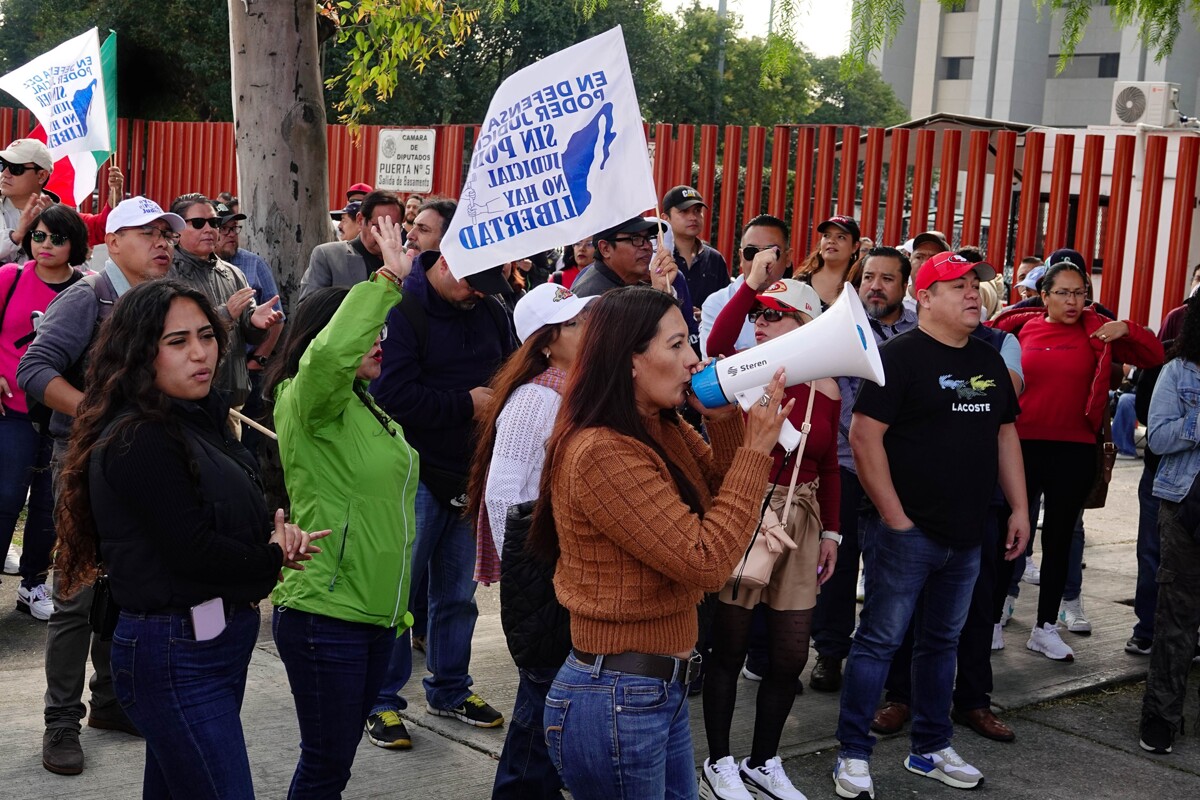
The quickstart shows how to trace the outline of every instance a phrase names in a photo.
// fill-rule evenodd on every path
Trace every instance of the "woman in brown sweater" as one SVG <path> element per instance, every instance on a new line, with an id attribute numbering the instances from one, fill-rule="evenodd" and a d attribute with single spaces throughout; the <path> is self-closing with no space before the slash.
<path id="1" fill-rule="evenodd" d="M 697 798 L 697 788 L 685 693 L 700 659 L 691 652 L 697 637 L 696 607 L 704 592 L 715 592 L 725 584 L 754 531 L 771 464 L 769 454 L 793 402 L 784 403 L 782 369 L 770 384 L 768 404 L 755 406 L 744 423 L 736 405 L 713 411 L 703 408 L 688 391 L 691 376 L 702 366 L 688 344 L 688 328 L 671 296 L 642 286 L 612 290 L 596 302 L 547 452 L 540 497 L 530 538 L 533 547 L 557 561 L 554 585 L 560 602 L 571 612 L 572 650 L 547 696 L 544 721 L 550 756 L 575 800 L 594 798 Z M 680 420 L 677 410 L 686 400 L 705 417 L 712 447 Z"/>

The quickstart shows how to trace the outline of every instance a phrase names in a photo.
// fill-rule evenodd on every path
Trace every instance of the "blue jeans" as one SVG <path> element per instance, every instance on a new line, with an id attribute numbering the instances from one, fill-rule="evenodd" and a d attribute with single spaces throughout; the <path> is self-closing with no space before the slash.
<path id="1" fill-rule="evenodd" d="M 273 637 L 287 672 L 299 721 L 301 754 L 288 791 L 288 798 L 338 798 L 349 780 L 365 717 L 369 712 L 381 685 L 395 639 L 395 629 L 363 623 L 351 622 L 283 607 L 275 607 L 272 619 Z"/>
<path id="2" fill-rule="evenodd" d="M 1140 508 L 1136 551 L 1138 564 L 1134 608 L 1137 621 L 1132 632 L 1134 637 L 1152 640 L 1154 635 L 1154 623 L 1158 593 L 1157 575 L 1160 563 L 1160 533 L 1158 525 L 1159 500 L 1152 495 L 1152 488 L 1158 461 L 1147 456 L 1138 488 L 1138 495 Z"/>
<path id="3" fill-rule="evenodd" d="M 257 610 L 247 604 L 229 612 L 225 630 L 213 640 L 195 642 L 189 613 L 137 614 L 122 610 L 113 640 L 111 660 L 116 698 L 146 738 L 146 752 L 143 791 L 144 800 L 167 798 L 203 800 L 252 800 L 254 792 L 240 716 L 250 658 L 258 635 L 260 618 Z"/>
<path id="4" fill-rule="evenodd" d="M 1122 454 L 1136 456 L 1136 448 L 1134 437 L 1136 425 L 1135 394 L 1128 392 L 1119 395 L 1112 421 L 1112 435 L 1117 451 Z"/>
<path id="5" fill-rule="evenodd" d="M 546 698 L 544 724 L 546 743 L 551 759 L 575 800 L 695 800 L 698 796 L 685 684 L 603 669 L 602 660 L 592 667 L 581 663 L 571 653 L 559 671 Z"/>
<path id="6" fill-rule="evenodd" d="M 0 553 L 7 553 L 19 515 L 28 498 L 28 515 L 24 531 L 23 549 L 20 564 L 21 585 L 28 589 L 45 582 L 52 548 L 56 537 L 53 519 L 52 479 L 50 465 L 53 439 L 35 430 L 26 415 L 7 409 L 0 419 Z"/>
<path id="7" fill-rule="evenodd" d="M 430 675 L 423 680 L 428 704 L 434 708 L 449 709 L 462 705 L 471 693 L 472 678 L 469 674 L 471 646 L 478 610 L 474 597 L 477 584 L 474 580 L 475 548 L 473 525 L 462 517 L 460 509 L 446 507 L 437 500 L 423 483 L 419 483 L 415 503 L 417 531 L 413 552 L 412 586 L 419 586 L 427 568 L 429 575 L 429 604 L 426 661 Z M 405 708 L 405 703 L 399 695 L 412 673 L 411 636 L 406 635 L 396 640 L 383 685 L 372 709 L 372 713 Z"/>
<path id="8" fill-rule="evenodd" d="M 917 528 L 901 531 L 890 530 L 877 518 L 870 520 L 862 533 L 866 598 L 845 670 L 837 732 L 842 757 L 869 759 L 876 740 L 868 731 L 892 660 L 915 613 L 912 665 L 912 707 L 911 752 L 927 753 L 947 747 L 953 734 L 950 713 L 958 640 L 967 615 L 980 564 L 980 546 L 957 549 L 936 543 Z"/>
<path id="9" fill-rule="evenodd" d="M 519 668 L 519 682 L 512 715 L 508 725 L 506 737 L 497 768 L 491 800 L 561 800 L 562 781 L 548 754 L 543 727 L 546 696 L 558 671 L 552 668 L 525 669 Z"/>

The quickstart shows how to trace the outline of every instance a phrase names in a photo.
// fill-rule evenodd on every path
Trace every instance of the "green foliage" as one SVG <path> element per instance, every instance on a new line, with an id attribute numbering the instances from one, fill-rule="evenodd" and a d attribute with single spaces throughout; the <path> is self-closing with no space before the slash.
<path id="1" fill-rule="evenodd" d="M 854 70 L 848 76 L 839 57 L 815 59 L 811 65 L 813 77 L 811 92 L 816 106 L 805 121 L 809 123 L 889 127 L 909 120 L 909 114 L 876 68 L 870 65 L 861 70 Z"/>

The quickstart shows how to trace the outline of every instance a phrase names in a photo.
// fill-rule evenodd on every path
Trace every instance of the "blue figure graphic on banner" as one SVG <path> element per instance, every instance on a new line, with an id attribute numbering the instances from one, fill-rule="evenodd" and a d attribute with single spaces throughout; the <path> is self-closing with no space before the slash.
<path id="1" fill-rule="evenodd" d="M 603 157 L 599 166 L 603 170 L 610 154 L 611 145 L 616 137 L 613 120 L 613 104 L 609 102 L 603 105 L 592 119 L 583 127 L 572 135 L 562 156 L 562 164 L 565 178 L 576 214 L 582 214 L 590 204 L 592 196 L 588 188 L 588 180 L 595 157 L 596 144 L 600 137 L 600 127 L 603 122 L 605 130 L 602 141 L 603 149 Z"/>
<path id="2" fill-rule="evenodd" d="M 82 135 L 86 136 L 88 129 L 88 113 L 93 100 L 93 96 L 97 82 L 94 78 L 87 86 L 75 92 L 71 102 L 72 107 L 82 130 Z"/>

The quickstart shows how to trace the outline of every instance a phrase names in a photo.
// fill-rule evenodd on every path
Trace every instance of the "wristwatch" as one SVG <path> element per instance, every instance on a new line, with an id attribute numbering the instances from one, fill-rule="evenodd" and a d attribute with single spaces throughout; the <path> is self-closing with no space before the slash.
<path id="1" fill-rule="evenodd" d="M 247 360 L 257 363 L 261 367 L 266 367 L 268 360 L 268 356 L 256 354 L 247 356 Z"/>
<path id="2" fill-rule="evenodd" d="M 831 531 L 822 531 L 820 535 L 820 540 L 833 540 L 838 545 L 842 544 L 843 537 L 841 534 Z"/>

